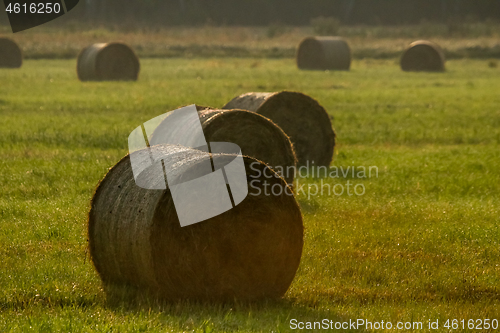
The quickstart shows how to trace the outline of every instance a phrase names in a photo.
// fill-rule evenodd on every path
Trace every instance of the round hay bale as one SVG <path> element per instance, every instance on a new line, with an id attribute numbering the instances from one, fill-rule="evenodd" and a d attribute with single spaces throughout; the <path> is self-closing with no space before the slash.
<path id="1" fill-rule="evenodd" d="M 297 53 L 297 65 L 299 69 L 318 70 L 349 70 L 351 62 L 351 52 L 348 43 L 343 39 L 339 37 L 307 37 L 299 45 Z"/>
<path id="2" fill-rule="evenodd" d="M 282 297 L 290 286 L 300 262 L 303 244 L 303 224 L 299 207 L 293 195 L 265 195 L 263 181 L 267 181 L 268 187 L 279 186 L 291 193 L 284 179 L 275 174 L 270 179 L 262 176 L 266 165 L 250 157 L 243 157 L 247 176 L 247 183 L 255 180 L 246 198 L 235 207 L 219 215 L 192 225 L 181 228 L 170 190 L 148 190 L 140 188 L 135 183 L 129 154 L 111 169 L 98 186 L 92 200 L 88 223 L 89 250 L 94 265 L 108 292 L 117 286 L 128 286 L 166 300 L 184 299 L 217 301 L 248 300 Z M 208 155 L 198 150 L 172 145 L 158 145 L 150 148 L 152 154 L 162 153 L 166 173 L 181 175 L 190 173 L 209 159 Z M 227 154 L 212 154 L 212 162 L 216 165 L 236 156 Z M 159 184 L 165 180 L 162 174 L 152 173 L 146 175 Z"/>
<path id="3" fill-rule="evenodd" d="M 296 165 L 296 158 L 291 141 L 282 129 L 267 118 L 256 113 L 244 110 L 219 110 L 202 107 L 198 107 L 200 120 L 205 137 L 208 142 L 229 142 L 237 144 L 241 149 L 243 155 L 249 156 L 264 162 L 273 168 L 284 177 L 290 185 L 293 181 L 294 175 L 293 171 Z M 178 134 L 162 130 L 161 123 L 157 128 L 158 130 L 153 133 L 151 140 L 152 145 L 170 142 L 171 138 Z M 190 127 L 194 124 L 185 123 L 179 127 L 179 131 L 190 132 Z M 168 117 L 164 120 L 167 121 Z"/>
<path id="4" fill-rule="evenodd" d="M 270 119 L 275 123 L 282 128 L 285 133 L 289 136 L 294 147 L 297 158 L 297 164 L 300 166 L 313 166 L 313 161 L 315 166 L 329 166 L 332 160 L 335 143 L 335 135 L 330 118 L 326 111 L 316 100 L 302 93 L 283 91 L 284 92 L 266 93 L 259 93 L 253 92 L 244 94 L 235 98 L 223 107 L 225 109 L 242 109 L 252 111 L 262 115 Z"/>
<path id="5" fill-rule="evenodd" d="M 6 38 L 0 38 L 0 68 L 18 68 L 22 66 L 23 57 L 22 52 L 18 45 L 10 39 Z"/>
<path id="6" fill-rule="evenodd" d="M 77 72 L 78 76 L 81 81 L 102 81 L 137 80 L 139 75 L 140 67 L 139 59 L 130 47 L 121 43 L 101 43 L 94 44 L 86 48 L 79 54 L 77 62 Z"/>
<path id="7" fill-rule="evenodd" d="M 400 64 L 403 71 L 418 71 L 441 72 L 445 70 L 445 57 L 443 51 L 437 44 L 428 41 L 420 40 L 412 43 L 404 52 L 401 58 Z"/>

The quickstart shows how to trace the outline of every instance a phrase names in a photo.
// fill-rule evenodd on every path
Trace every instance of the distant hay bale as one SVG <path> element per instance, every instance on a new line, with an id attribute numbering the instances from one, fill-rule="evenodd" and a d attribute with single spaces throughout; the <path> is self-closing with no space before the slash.
<path id="1" fill-rule="evenodd" d="M 78 76 L 81 81 L 102 81 L 137 80 L 139 75 L 140 67 L 139 59 L 130 47 L 121 43 L 101 43 L 94 44 L 86 48 L 79 54 L 77 62 L 77 72 Z"/>
<path id="2" fill-rule="evenodd" d="M 343 39 L 339 37 L 307 37 L 300 44 L 297 53 L 297 65 L 299 69 L 318 70 L 349 70 L 351 62 L 351 52 L 348 43 Z"/>
<path id="3" fill-rule="evenodd" d="M 400 64 L 403 71 L 418 71 L 441 72 L 445 70 L 445 57 L 443 51 L 437 44 L 428 41 L 420 40 L 412 43 L 403 53 Z"/>
<path id="4" fill-rule="evenodd" d="M 283 178 L 274 176 L 269 178 L 262 175 L 267 166 L 250 157 L 243 157 L 248 181 L 261 180 L 249 188 L 249 194 L 240 204 L 224 213 L 199 223 L 184 227 L 180 225 L 170 190 L 148 190 L 140 188 L 135 184 L 129 154 L 111 169 L 98 186 L 92 200 L 88 223 L 88 233 L 90 254 L 95 267 L 108 291 L 115 286 L 130 286 L 166 300 L 184 299 L 217 301 L 234 300 L 250 300 L 282 297 L 290 286 L 300 262 L 303 244 L 303 224 L 299 207 L 293 195 L 289 195 L 284 192 L 280 195 L 264 195 L 263 180 L 270 184 L 268 190 L 274 186 L 289 190 Z M 151 154 L 162 154 L 166 172 L 179 175 L 189 173 L 208 160 L 208 156 L 198 150 L 172 145 L 159 145 L 151 147 Z M 212 158 L 214 165 L 233 159 L 235 155 L 213 154 Z M 146 169 L 145 173 L 159 184 L 165 181 L 163 175 Z M 261 193 L 257 192 L 253 187 L 260 187 Z"/>
<path id="5" fill-rule="evenodd" d="M 10 39 L 6 38 L 0 38 L 0 68 L 18 68 L 22 66 L 23 57 L 22 52 L 18 45 Z"/>
<path id="6" fill-rule="evenodd" d="M 290 166 L 292 171 L 296 164 L 296 158 L 291 141 L 282 129 L 267 118 L 256 113 L 244 110 L 219 110 L 201 107 L 198 107 L 200 119 L 205 137 L 208 142 L 229 142 L 237 144 L 241 149 L 243 155 L 249 156 L 264 162 L 278 171 L 281 171 L 275 167 L 280 167 L 284 171 L 283 176 L 289 184 L 293 182 L 294 172 L 286 172 Z M 173 142 L 169 140 L 178 133 L 165 131 L 161 131 L 162 126 L 160 124 L 157 131 L 153 133 L 151 140 L 153 145 L 158 143 L 167 142 Z M 187 123 L 179 128 L 179 131 L 189 132 L 189 127 L 194 125 Z"/>
<path id="7" fill-rule="evenodd" d="M 275 123 L 282 128 L 285 133 L 289 136 L 294 147 L 297 158 L 297 164 L 300 166 L 312 166 L 312 161 L 317 166 L 329 166 L 332 160 L 335 143 L 335 135 L 330 118 L 326 111 L 316 100 L 302 93 L 283 91 L 284 92 L 266 93 L 261 93 L 253 92 L 244 94 L 235 98 L 223 107 L 225 109 L 242 109 L 252 111 L 262 115 L 270 119 Z"/>

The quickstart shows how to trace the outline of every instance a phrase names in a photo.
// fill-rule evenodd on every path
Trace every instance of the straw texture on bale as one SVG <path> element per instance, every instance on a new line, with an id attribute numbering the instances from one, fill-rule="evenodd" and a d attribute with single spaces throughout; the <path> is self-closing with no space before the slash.
<path id="1" fill-rule="evenodd" d="M 289 184 L 293 182 L 294 172 L 286 172 L 288 167 L 295 167 L 296 163 L 296 158 L 291 141 L 282 129 L 267 118 L 256 113 L 244 110 L 219 110 L 202 107 L 198 107 L 198 112 L 203 131 L 207 142 L 230 142 L 238 145 L 241 149 L 242 154 L 255 158 L 276 169 L 277 172 L 284 170 L 285 179 Z M 151 140 L 156 143 L 171 142 L 170 139 L 177 136 L 177 132 L 170 132 L 158 131 L 153 133 Z M 178 131 L 189 133 L 190 127 L 196 124 L 185 123 L 178 128 Z M 169 121 L 167 117 L 164 121 Z M 161 124 L 158 128 L 162 128 Z"/>
<path id="2" fill-rule="evenodd" d="M 335 135 L 330 118 L 326 111 L 316 100 L 302 93 L 283 91 L 284 92 L 266 93 L 259 93 L 253 92 L 244 94 L 235 98 L 223 107 L 225 109 L 243 109 L 255 112 L 268 118 L 282 128 L 285 133 L 289 136 L 294 148 L 297 158 L 297 165 L 302 166 L 308 165 L 311 166 L 313 161 L 315 166 L 329 166 L 332 160 L 335 143 Z"/>
<path id="3" fill-rule="evenodd" d="M 185 299 L 218 301 L 231 300 L 250 300 L 281 297 L 290 286 L 300 262 L 303 244 L 303 225 L 300 210 L 293 195 L 265 195 L 262 185 L 263 179 L 272 185 L 287 186 L 282 177 L 263 178 L 262 173 L 267 166 L 250 157 L 244 157 L 248 183 L 253 179 L 261 180 L 257 186 L 262 190 L 260 194 L 250 187 L 248 196 L 236 207 L 220 215 L 186 227 L 180 227 L 170 190 L 148 190 L 140 188 L 135 184 L 129 154 L 111 169 L 99 185 L 92 200 L 89 214 L 88 231 L 90 254 L 95 267 L 108 291 L 114 286 L 131 286 L 148 293 L 167 300 Z M 198 150 L 172 145 L 158 145 L 150 148 L 162 154 L 166 172 L 183 176 L 207 161 L 208 155 Z M 213 161 L 224 163 L 228 158 L 233 159 L 234 155 L 212 154 Z M 164 176 L 153 173 L 146 175 L 159 184 L 164 182 Z"/>
<path id="4" fill-rule="evenodd" d="M 440 47 L 436 44 L 428 41 L 420 40 L 412 43 L 404 52 L 401 58 L 401 69 L 404 71 L 418 71 L 441 72 L 445 70 L 445 58 L 444 53 Z"/>
<path id="5" fill-rule="evenodd" d="M 343 39 L 339 37 L 307 37 L 299 45 L 297 53 L 297 65 L 299 69 L 318 70 L 349 70 L 351 62 L 351 52 L 348 43 Z"/>
<path id="6" fill-rule="evenodd" d="M 77 62 L 77 72 L 78 76 L 81 81 L 102 81 L 137 80 L 139 75 L 140 67 L 139 59 L 130 47 L 121 43 L 97 43 L 86 48 L 79 54 Z"/>
<path id="7" fill-rule="evenodd" d="M 18 68 L 22 66 L 23 57 L 21 50 L 17 44 L 13 41 L 7 38 L 0 38 L 0 68 Z"/>

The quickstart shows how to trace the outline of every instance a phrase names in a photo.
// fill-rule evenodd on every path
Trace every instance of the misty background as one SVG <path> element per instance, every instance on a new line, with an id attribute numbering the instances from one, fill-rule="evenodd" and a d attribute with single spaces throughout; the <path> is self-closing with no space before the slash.
<path id="1" fill-rule="evenodd" d="M 422 23 L 422 21 L 445 22 L 451 20 L 467 20 L 471 21 L 500 19 L 500 0 L 311 0 L 307 1 L 299 0 L 128 0 L 81 0 L 71 18 L 79 20 L 104 23 L 115 23 L 138 22 L 143 24 L 160 25 L 199 25 L 208 23 L 218 25 L 266 25 L 270 24 L 303 25 L 309 24 L 312 19 L 318 17 L 334 17 L 344 24 L 393 25 Z"/>

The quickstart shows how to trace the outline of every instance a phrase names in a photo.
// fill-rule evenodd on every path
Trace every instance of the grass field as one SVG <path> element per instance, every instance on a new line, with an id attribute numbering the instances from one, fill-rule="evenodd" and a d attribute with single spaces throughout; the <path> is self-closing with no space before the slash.
<path id="1" fill-rule="evenodd" d="M 447 319 L 500 319 L 500 70 L 481 60 L 450 60 L 446 74 L 401 73 L 396 59 L 355 61 L 350 72 L 299 72 L 291 59 L 142 59 L 142 71 L 138 83 L 80 83 L 76 77 L 76 60 L 27 60 L 21 70 L 0 70 L 2 85 L 0 92 L 0 332 L 75 332 L 284 332 L 290 330 L 290 320 L 311 321 L 327 318 L 336 321 L 364 319 L 376 322 L 424 322 L 439 320 L 441 332 Z M 219 107 L 236 95 L 250 91 L 275 91 L 283 89 L 301 91 L 317 99 L 333 117 L 338 140 L 333 166 L 378 166 L 378 177 L 364 179 L 349 177 L 322 180 L 329 184 L 364 184 L 366 195 L 317 196 L 297 195 L 304 215 L 305 245 L 301 264 L 293 284 L 283 300 L 256 304 L 159 304 L 155 302 L 136 304 L 108 302 L 86 251 L 86 218 L 94 188 L 109 168 L 127 153 L 127 135 L 142 122 L 178 106 L 194 103 Z M 321 183 L 321 179 L 307 178 L 305 192 Z"/>

